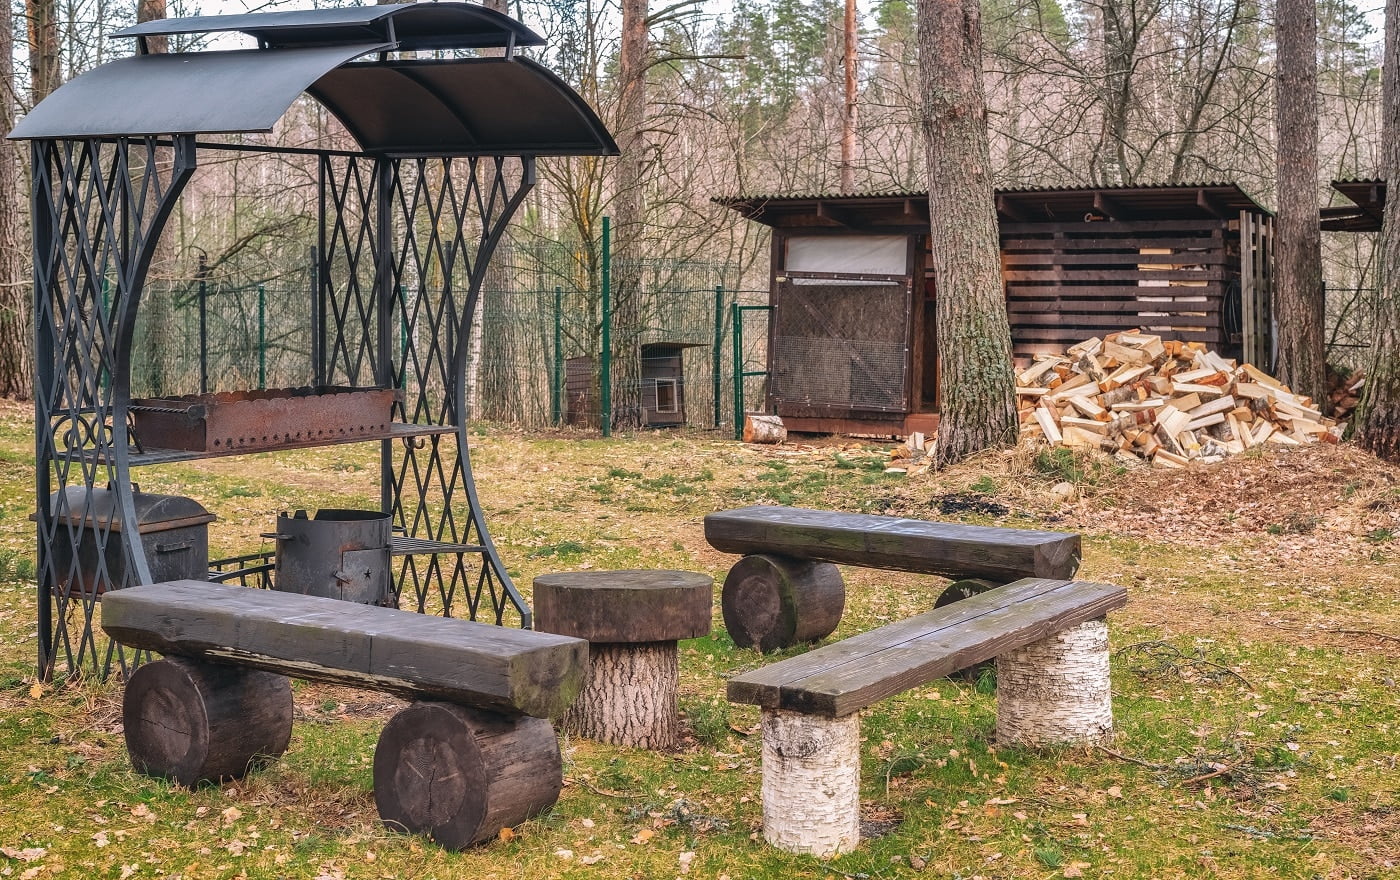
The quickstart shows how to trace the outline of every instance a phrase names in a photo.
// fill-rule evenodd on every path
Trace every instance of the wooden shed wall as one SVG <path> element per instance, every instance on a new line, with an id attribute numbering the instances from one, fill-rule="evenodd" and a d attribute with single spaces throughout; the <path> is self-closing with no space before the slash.
<path id="1" fill-rule="evenodd" d="M 1142 329 L 1165 338 L 1202 342 L 1228 357 L 1240 356 L 1238 331 L 1232 334 L 1226 308 L 1237 308 L 1237 298 L 1227 306 L 1227 294 L 1241 276 L 1238 234 L 1227 221 L 1192 220 L 1002 223 L 1000 227 L 1002 262 L 1014 355 L 1021 360 L 1043 352 L 1057 352 L 1084 339 L 1126 329 Z"/>

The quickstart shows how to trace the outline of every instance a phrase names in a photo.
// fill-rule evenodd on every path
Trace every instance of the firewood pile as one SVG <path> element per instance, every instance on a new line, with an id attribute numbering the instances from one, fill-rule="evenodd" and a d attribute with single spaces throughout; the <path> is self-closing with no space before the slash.
<path id="1" fill-rule="evenodd" d="M 1291 446 L 1339 440 L 1342 427 L 1322 414 L 1310 398 L 1292 393 L 1285 385 L 1250 364 L 1235 364 L 1200 344 L 1166 340 L 1144 333 L 1122 332 L 1080 342 L 1061 355 L 1042 356 L 1016 376 L 1022 438 L 1043 437 L 1049 444 L 1131 454 L 1157 467 L 1180 468 L 1192 461 L 1213 462 L 1261 445 Z"/>

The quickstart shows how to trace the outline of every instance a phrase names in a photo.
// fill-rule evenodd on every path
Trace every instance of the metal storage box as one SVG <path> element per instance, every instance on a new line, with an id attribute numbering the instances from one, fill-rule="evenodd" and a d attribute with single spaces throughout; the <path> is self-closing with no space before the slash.
<path id="1" fill-rule="evenodd" d="M 82 528 L 75 548 L 70 542 L 61 540 L 54 543 L 54 559 L 59 591 L 66 584 L 71 595 L 101 594 L 110 586 L 127 584 L 127 562 L 123 552 L 121 534 L 129 525 L 117 520 L 117 494 L 109 488 L 93 488 L 91 504 L 85 503 L 86 488 L 74 485 L 50 497 L 50 510 L 62 521 Z M 137 520 L 136 524 L 154 583 L 182 579 L 206 580 L 208 576 L 208 524 L 217 518 L 195 500 L 186 497 L 141 492 L 136 486 L 133 497 Z M 99 544 L 99 528 L 112 522 L 105 544 Z M 106 578 L 101 577 L 99 556 L 105 558 Z"/>

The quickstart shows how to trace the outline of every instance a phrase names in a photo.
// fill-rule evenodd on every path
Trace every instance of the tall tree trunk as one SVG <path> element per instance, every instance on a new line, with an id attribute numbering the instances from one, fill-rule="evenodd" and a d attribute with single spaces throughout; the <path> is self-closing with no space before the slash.
<path id="1" fill-rule="evenodd" d="M 1326 407 L 1326 371 L 1324 341 L 1324 298 L 1322 284 L 1318 186 L 1317 39 L 1316 6 L 1314 0 L 1278 0 L 1276 8 L 1276 97 L 1278 206 L 1274 257 L 1275 311 L 1278 337 L 1277 375 L 1297 393 L 1305 394 Z"/>
<path id="2" fill-rule="evenodd" d="M 982 72 L 980 7 L 977 0 L 919 0 L 919 63 L 922 98 L 921 122 L 926 136 L 932 250 L 937 298 L 937 347 L 942 359 L 939 383 L 941 406 L 936 461 L 941 466 L 981 450 L 1014 442 L 1017 432 L 1009 327 L 1001 276 L 998 231 L 990 172 L 986 103 Z"/>
<path id="3" fill-rule="evenodd" d="M 1361 402 L 1353 420 L 1354 439 L 1362 447 L 1390 461 L 1400 461 L 1400 200 L 1391 200 L 1386 206 L 1381 229 L 1375 327 L 1371 361 Z M 1383 75 L 1381 176 L 1388 181 L 1400 181 L 1400 0 L 1386 0 Z"/>
<path id="4" fill-rule="evenodd" d="M 643 422 L 640 349 L 643 326 L 642 260 L 645 247 L 643 176 L 646 159 L 645 123 L 647 106 L 646 77 L 649 49 L 647 24 L 648 0 L 622 0 L 622 41 L 619 61 L 621 88 L 619 103 L 618 136 L 620 152 L 615 179 L 614 214 L 616 238 L 613 250 L 612 297 L 612 424 L 623 429 L 640 427 Z"/>
<path id="5" fill-rule="evenodd" d="M 58 87 L 60 78 L 58 29 L 56 0 L 26 0 L 26 13 L 28 21 L 31 106 L 36 105 Z"/>
<path id="6" fill-rule="evenodd" d="M 179 387 L 181 374 L 185 372 L 176 357 L 175 334 L 174 288 L 176 283 L 176 255 L 171 235 L 168 230 L 159 241 L 144 288 L 141 293 L 139 334 L 142 356 L 133 358 L 132 369 L 134 374 L 139 370 L 145 370 L 144 376 L 133 374 L 133 382 L 146 393 L 157 396 L 185 391 L 195 390 L 195 386 Z M 166 0 L 137 0 L 137 21 L 142 22 L 161 20 L 167 17 Z M 147 38 L 147 48 L 153 55 L 168 52 L 168 37 L 161 35 Z M 155 154 L 156 165 L 163 171 L 173 166 L 173 150 L 160 147 Z M 145 171 L 133 156 L 132 176 L 138 177 Z"/>
<path id="7" fill-rule="evenodd" d="M 844 31 L 844 65 L 845 97 L 841 144 L 840 185 L 842 193 L 850 193 L 855 191 L 854 168 L 854 154 L 857 119 L 857 74 L 858 40 L 856 0 L 845 0 Z"/>
<path id="8" fill-rule="evenodd" d="M 0 396 L 28 400 L 32 391 L 31 286 L 28 280 L 24 220 L 27 213 L 24 200 L 23 143 L 0 142 Z M 4 2 L 0 7 L 0 135 L 14 128 L 18 96 L 15 90 L 13 6 Z"/>

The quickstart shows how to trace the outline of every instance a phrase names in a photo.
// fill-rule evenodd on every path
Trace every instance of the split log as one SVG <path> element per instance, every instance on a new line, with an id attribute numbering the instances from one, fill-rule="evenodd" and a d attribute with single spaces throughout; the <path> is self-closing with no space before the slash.
<path id="1" fill-rule="evenodd" d="M 174 657 L 139 666 L 127 682 L 123 703 L 123 722 L 126 744 L 135 770 L 147 775 L 168 778 L 188 788 L 205 781 L 242 778 L 251 768 L 284 754 L 291 736 L 293 704 L 289 679 L 279 674 Z"/>
<path id="2" fill-rule="evenodd" d="M 456 850 L 497 837 L 502 829 L 518 824 L 552 807 L 562 789 L 562 759 L 553 727 L 548 720 L 519 715 L 505 716 L 448 703 L 418 702 L 397 713 L 384 728 L 375 750 L 373 774 L 375 799 L 384 825 L 396 830 L 425 834 L 447 849 Z"/>
<path id="3" fill-rule="evenodd" d="M 787 432 L 780 418 L 776 415 L 746 414 L 744 423 L 743 436 L 743 441 L 747 443 L 766 444 L 781 444 L 786 440 Z"/>
<path id="4" fill-rule="evenodd" d="M 746 555 L 731 568 L 724 583 L 721 600 L 723 618 L 728 631 L 737 646 L 767 652 L 801 643 L 819 640 L 832 632 L 839 623 L 844 609 L 845 591 L 842 575 L 834 564 L 767 554 Z"/>

